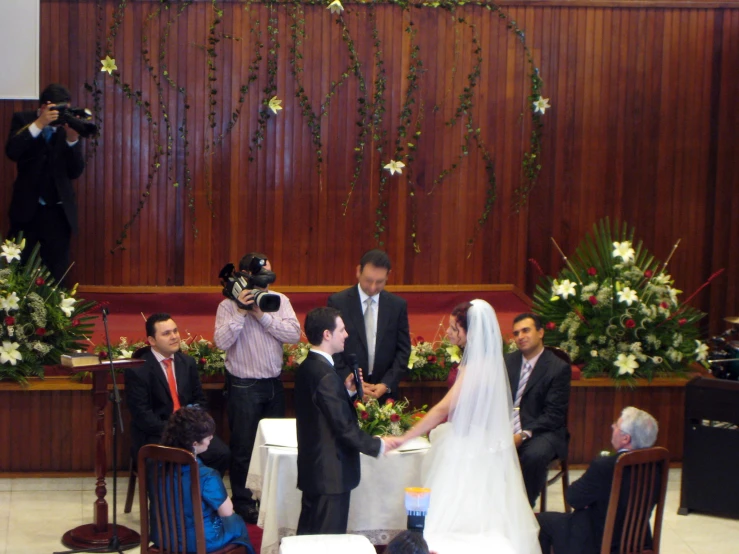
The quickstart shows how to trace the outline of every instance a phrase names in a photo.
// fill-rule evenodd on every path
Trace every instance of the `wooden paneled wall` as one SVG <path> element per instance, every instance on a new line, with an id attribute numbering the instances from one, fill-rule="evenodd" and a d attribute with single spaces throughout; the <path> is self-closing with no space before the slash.
<path id="1" fill-rule="evenodd" d="M 542 172 L 528 204 L 518 213 L 511 209 L 515 190 L 524 185 L 520 164 L 530 136 L 527 65 L 522 44 L 495 12 L 470 4 L 456 10 L 456 19 L 442 9 L 346 4 L 343 19 L 355 46 L 370 101 L 376 91 L 372 22 L 374 18 L 386 73 L 385 112 L 381 129 L 388 141 L 381 154 L 369 138 L 356 187 L 343 216 L 354 166 L 360 84 L 353 73 L 337 87 L 320 125 L 323 160 L 320 177 L 308 122 L 294 94 L 300 86 L 292 72 L 292 5 L 219 1 L 169 2 L 105 0 L 41 0 L 41 83 L 66 82 L 78 103 L 96 107 L 86 83 L 99 85 L 102 134 L 78 187 L 82 231 L 73 242 L 73 280 L 90 285 L 216 285 L 219 267 L 253 249 L 268 253 L 283 285 L 348 284 L 360 253 L 373 246 L 380 175 L 395 143 L 413 50 L 407 29 L 412 22 L 424 70 L 413 106 L 413 125 L 421 112 L 421 137 L 401 140 L 418 144 L 412 168 L 417 194 L 409 195 L 408 170 L 387 180 L 385 197 L 388 216 L 382 238 L 394 261 L 393 282 L 403 284 L 511 283 L 531 291 L 537 276 L 528 260 L 534 257 L 547 273 L 562 266 L 548 238 L 553 237 L 569 253 L 599 217 L 627 219 L 656 256 L 665 259 L 677 238 L 683 239 L 670 267 L 679 288 L 690 294 L 720 267 L 727 271 L 693 302 L 711 313 L 712 329 L 721 329 L 723 315 L 739 315 L 739 170 L 739 113 L 734 106 L 739 90 L 739 2 L 512 2 L 504 8 L 523 30 L 553 107 L 544 115 Z M 335 17 L 323 5 L 303 6 L 302 83 L 314 113 L 347 69 L 351 57 Z M 482 158 L 475 147 L 436 188 L 433 180 L 457 161 L 466 129 L 463 120 L 449 126 L 476 60 L 470 24 L 474 25 L 483 60 L 471 107 L 473 121 L 496 163 L 497 197 L 489 219 L 473 247 L 467 245 L 485 201 L 487 178 Z M 278 95 L 284 109 L 267 120 L 260 150 L 253 141 L 263 100 Z M 0 161 L 0 213 L 7 214 L 15 168 L 5 156 Z M 152 168 L 157 163 L 148 201 L 119 249 L 115 241 L 137 207 Z M 127 97 L 123 86 L 99 69 L 105 53 L 115 58 L 122 79 L 142 105 Z M 35 103 L 0 101 L 0 128 L 9 128 L 12 111 L 35 108 Z M 275 49 L 274 90 L 268 92 L 270 48 Z M 252 83 L 249 68 L 259 49 L 263 58 Z M 411 237 L 414 216 L 421 253 L 414 252 Z M 215 5 L 223 14 L 212 35 Z M 157 140 L 168 155 L 155 154 Z M 240 88 L 250 86 L 240 106 Z M 226 134 L 237 108 L 239 119 Z M 278 45 L 268 39 L 273 26 Z"/>

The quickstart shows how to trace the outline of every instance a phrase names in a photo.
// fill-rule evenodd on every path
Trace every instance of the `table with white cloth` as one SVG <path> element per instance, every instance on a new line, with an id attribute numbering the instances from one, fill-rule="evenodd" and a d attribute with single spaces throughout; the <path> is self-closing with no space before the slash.
<path id="1" fill-rule="evenodd" d="M 295 419 L 262 419 L 259 425 L 247 478 L 247 486 L 260 501 L 258 525 L 263 529 L 261 554 L 278 554 L 281 538 L 295 534 L 300 513 L 302 493 L 297 488 L 297 444 Z M 386 544 L 397 534 L 406 528 L 407 516 L 404 504 L 404 488 L 421 486 L 421 464 L 429 446 L 425 439 L 417 439 L 406 444 L 403 449 L 378 458 L 360 455 L 361 471 L 362 478 L 358 487 L 352 491 L 347 533 L 364 535 L 374 544 Z"/>

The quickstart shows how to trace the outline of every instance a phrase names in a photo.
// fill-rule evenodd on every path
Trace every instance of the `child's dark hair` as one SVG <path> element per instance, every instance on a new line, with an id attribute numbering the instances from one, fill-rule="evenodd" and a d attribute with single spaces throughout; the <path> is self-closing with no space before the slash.
<path id="1" fill-rule="evenodd" d="M 427 544 L 421 533 L 407 530 L 397 535 L 387 546 L 385 550 L 385 554 L 429 554 L 429 549 Z"/>
<path id="2" fill-rule="evenodd" d="M 215 431 L 215 423 L 213 419 L 205 410 L 195 407 L 184 407 L 174 412 L 170 417 L 162 435 L 161 445 L 182 448 L 192 452 L 193 448 L 193 443 L 200 442 L 204 439 L 213 435 Z"/>

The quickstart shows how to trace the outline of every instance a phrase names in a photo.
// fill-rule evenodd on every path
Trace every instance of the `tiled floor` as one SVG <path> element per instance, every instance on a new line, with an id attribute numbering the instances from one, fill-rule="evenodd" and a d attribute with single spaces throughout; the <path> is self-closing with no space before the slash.
<path id="1" fill-rule="evenodd" d="M 80 524 L 92 522 L 92 509 L 94 497 L 94 478 L 66 478 L 38 479 L 19 478 L 15 479 L 0 479 L 0 554 L 48 554 L 65 549 L 59 541 L 64 532 Z M 665 554 L 734 554 L 739 551 L 739 520 L 724 519 L 694 514 L 685 517 L 676 515 L 679 503 L 680 469 L 673 469 L 670 473 L 661 547 L 661 552 Z M 134 511 L 130 514 L 122 514 L 126 480 L 120 480 L 122 492 L 119 496 L 119 523 L 135 530 L 139 528 L 138 503 L 134 502 Z M 548 502 L 550 510 L 563 510 L 561 490 L 558 484 L 551 487 Z M 570 477 L 574 480 L 581 475 L 582 471 L 572 471 Z M 134 554 L 139 554 L 139 548 L 128 551 Z"/>

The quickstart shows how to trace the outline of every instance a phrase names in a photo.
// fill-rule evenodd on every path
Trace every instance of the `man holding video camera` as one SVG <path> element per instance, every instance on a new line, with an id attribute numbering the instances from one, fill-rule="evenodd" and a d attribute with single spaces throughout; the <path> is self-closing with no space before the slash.
<path id="1" fill-rule="evenodd" d="M 10 225 L 9 237 L 16 237 L 21 232 L 27 243 L 22 253 L 22 262 L 27 260 L 36 244 L 40 242 L 40 257 L 56 281 L 60 281 L 69 266 L 71 234 L 77 230 L 77 203 L 72 181 L 81 175 L 85 167 L 79 133 L 69 126 L 64 118 L 60 119 L 60 112 L 71 100 L 71 94 L 63 85 L 51 84 L 41 93 L 39 110 L 14 113 L 6 146 L 6 155 L 17 164 L 18 172 L 14 184 L 9 213 Z"/>
<path id="2" fill-rule="evenodd" d="M 283 344 L 297 343 L 300 338 L 300 325 L 288 298 L 280 293 L 268 291 L 268 286 L 276 279 L 266 255 L 253 252 L 244 256 L 239 262 L 239 272 L 224 278 L 224 294 L 228 297 L 219 304 L 216 317 L 214 339 L 217 346 L 226 352 L 226 370 L 227 411 L 231 436 L 231 457 L 230 476 L 235 510 L 249 523 L 256 523 L 258 511 L 250 490 L 246 488 L 246 480 L 259 421 L 264 418 L 284 418 L 285 408 L 284 390 L 280 377 L 283 361 Z"/>

